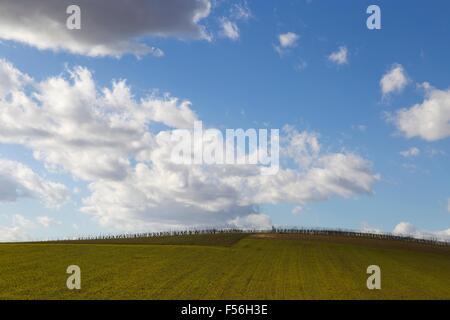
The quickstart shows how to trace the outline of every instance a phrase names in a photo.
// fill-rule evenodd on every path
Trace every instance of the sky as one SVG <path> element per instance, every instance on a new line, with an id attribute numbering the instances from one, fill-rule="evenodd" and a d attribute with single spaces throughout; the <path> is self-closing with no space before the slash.
<path id="1" fill-rule="evenodd" d="M 238 0 L 141 0 L 119 1 L 3 0 L 0 6 L 0 241 L 40 240 L 115 233 L 170 230 L 219 226 L 262 229 L 283 226 L 353 229 L 450 240 L 450 61 L 449 1 L 414 1 Z M 171 134 L 192 128 L 199 120 L 209 129 L 278 129 L 280 133 L 280 169 L 276 175 L 264 175 L 262 165 L 178 165 L 171 162 L 170 154 L 174 147 Z M 366 8 L 375 4 L 380 8 L 381 29 L 368 29 Z M 69 29 L 67 7 L 73 3 L 80 7 L 81 29 Z"/>

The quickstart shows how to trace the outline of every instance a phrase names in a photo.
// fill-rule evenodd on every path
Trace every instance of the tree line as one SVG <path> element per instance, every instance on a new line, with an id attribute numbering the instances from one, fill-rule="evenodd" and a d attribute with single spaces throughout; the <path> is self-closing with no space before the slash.
<path id="1" fill-rule="evenodd" d="M 331 236 L 341 236 L 359 238 L 404 241 L 416 243 L 429 244 L 444 246 L 450 246 L 450 242 L 435 237 L 421 238 L 417 238 L 410 236 L 398 235 L 390 233 L 375 233 L 351 230 L 343 229 L 302 228 L 287 228 L 273 227 L 269 230 L 229 228 L 212 228 L 198 229 L 180 230 L 153 232 L 135 233 L 114 234 L 87 236 L 83 236 L 70 239 L 59 239 L 51 241 L 85 241 L 108 240 L 133 239 L 160 237 L 181 236 L 198 235 L 235 233 L 258 234 L 265 233 L 288 234 L 312 235 Z"/>

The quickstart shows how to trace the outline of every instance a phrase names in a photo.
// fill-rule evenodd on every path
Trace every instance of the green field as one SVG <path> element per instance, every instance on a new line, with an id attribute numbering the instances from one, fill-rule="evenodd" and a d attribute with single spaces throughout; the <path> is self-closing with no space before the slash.
<path id="1" fill-rule="evenodd" d="M 111 241 L 27 244 L 0 244 L 0 299 L 7 299 L 433 299 L 450 299 L 450 247 L 444 247 L 395 241 L 339 237 L 269 234 L 263 235 L 220 234 Z M 366 267 L 373 264 L 380 265 L 382 273 L 382 290 L 369 291 L 366 287 Z M 81 266 L 82 290 L 72 292 L 66 288 L 66 267 L 73 264 Z"/>

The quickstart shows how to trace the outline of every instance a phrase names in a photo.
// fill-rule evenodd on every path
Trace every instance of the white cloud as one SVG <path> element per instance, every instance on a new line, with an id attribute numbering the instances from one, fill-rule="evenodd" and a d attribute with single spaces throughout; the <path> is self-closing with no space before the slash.
<path id="1" fill-rule="evenodd" d="M 44 163 L 49 170 L 63 170 L 88 184 L 89 195 L 84 198 L 81 210 L 95 218 L 101 225 L 125 231 L 173 229 L 220 225 L 231 223 L 243 225 L 268 225 L 269 221 L 261 216 L 259 204 L 291 203 L 302 206 L 309 202 L 326 200 L 335 197 L 352 197 L 362 194 L 371 194 L 374 183 L 380 178 L 373 172 L 371 162 L 352 152 L 325 152 L 320 143 L 317 134 L 298 131 L 288 125 L 282 130 L 281 155 L 291 165 L 282 169 L 274 176 L 262 175 L 264 168 L 258 165 L 198 165 L 188 166 L 175 164 L 170 160 L 172 151 L 177 142 L 171 139 L 172 131 L 182 128 L 192 128 L 194 120 L 198 120 L 188 101 L 181 102 L 170 96 L 159 97 L 151 96 L 136 100 L 125 81 L 114 82 L 111 88 L 98 88 L 90 71 L 84 68 L 75 68 L 67 76 L 61 75 L 37 82 L 32 79 L 2 89 L 6 94 L 0 98 L 0 143 L 19 144 L 33 151 L 35 159 Z M 7 79 L 13 74 L 24 75 L 19 70 L 9 68 L 0 75 Z M 150 130 L 155 123 L 163 123 L 169 127 L 156 132 Z M 46 186 L 45 191 L 56 189 L 52 184 L 40 182 Z M 57 192 L 51 192 L 51 198 L 57 198 Z M 40 192 L 42 198 L 48 193 Z"/>
<path id="2" fill-rule="evenodd" d="M 67 189 L 63 184 L 47 181 L 42 178 L 35 173 L 28 167 L 20 163 L 0 158 L 0 202 L 15 202 L 19 198 L 34 198 L 39 200 L 51 207 L 58 206 L 66 202 L 69 197 L 69 193 Z"/>
<path id="3" fill-rule="evenodd" d="M 91 56 L 119 56 L 129 53 L 139 56 L 150 54 L 161 56 L 163 51 L 146 44 L 138 39 L 146 37 L 171 37 L 204 39 L 208 38 L 204 27 L 200 24 L 201 20 L 210 14 L 211 6 L 210 0 L 134 0 L 131 5 L 128 1 L 95 0 L 79 0 L 75 3 L 81 8 L 81 30 L 67 30 L 66 25 L 66 8 L 74 2 L 67 0 L 43 0 L 39 1 L 31 0 L 2 0 L 0 4 L 0 39 L 20 42 L 40 49 L 65 50 L 73 53 Z"/>
<path id="4" fill-rule="evenodd" d="M 23 241 L 27 241 L 31 239 L 28 233 L 30 229 L 34 228 L 34 223 L 30 220 L 27 219 L 21 215 L 17 214 L 12 216 L 10 224 L 11 225 L 5 226 L 0 225 L 0 242 L 8 242 Z"/>
<path id="5" fill-rule="evenodd" d="M 328 57 L 329 60 L 334 63 L 340 65 L 347 64 L 348 62 L 348 51 L 347 47 L 343 46 L 340 46 L 337 51 L 331 53 Z"/>
<path id="6" fill-rule="evenodd" d="M 222 17 L 219 19 L 220 23 L 220 28 L 219 35 L 226 38 L 230 39 L 233 41 L 239 40 L 240 36 L 240 29 L 237 22 L 245 22 L 254 17 L 246 1 L 244 1 L 240 3 L 234 3 L 231 7 L 229 11 L 229 17 Z"/>
<path id="7" fill-rule="evenodd" d="M 296 215 L 300 215 L 303 211 L 305 209 L 301 206 L 297 206 L 292 209 L 292 214 Z"/>
<path id="8" fill-rule="evenodd" d="M 411 235 L 415 233 L 416 233 L 416 229 L 411 223 L 405 222 L 400 222 L 400 223 L 396 225 L 393 231 L 394 234 L 401 235 Z"/>
<path id="9" fill-rule="evenodd" d="M 33 93 L 28 95 L 22 90 L 11 91 L 11 99 L 0 99 L 0 142 L 22 144 L 32 149 L 36 159 L 44 162 L 48 169 L 55 170 L 63 169 L 72 173 L 75 177 L 86 180 L 105 179 L 121 179 L 127 175 L 130 155 L 138 156 L 145 153 L 152 146 L 153 138 L 146 128 L 152 122 L 162 123 L 170 127 L 183 128 L 192 127 L 197 115 L 190 109 L 190 103 L 167 96 L 161 99 L 150 96 L 137 101 L 133 98 L 129 88 L 124 81 L 114 82 L 111 88 L 103 88 L 99 93 L 88 69 L 76 68 L 70 73 L 70 78 L 54 77 L 32 85 Z M 0 78 L 8 78 L 9 74 L 0 67 Z M 8 62 L 0 60 L 0 66 Z"/>
<path id="10" fill-rule="evenodd" d="M 232 5 L 231 10 L 231 16 L 233 19 L 240 20 L 248 20 L 252 18 L 253 18 L 253 14 L 250 9 L 248 4 L 247 1 L 245 1 L 241 3 L 236 3 Z"/>
<path id="11" fill-rule="evenodd" d="M 91 196 L 84 200 L 83 211 L 93 215 L 104 225 L 116 225 L 132 229 L 137 226 L 146 229 L 155 227 L 155 223 L 166 226 L 169 221 L 175 221 L 182 226 L 197 226 L 224 225 L 237 218 L 247 216 L 249 212 L 258 213 L 257 205 L 268 203 L 273 204 L 287 202 L 301 205 L 313 201 L 322 201 L 334 196 L 340 196 L 346 198 L 361 194 L 371 194 L 373 184 L 378 180 L 378 176 L 372 174 L 371 163 L 357 155 L 343 153 L 321 154 L 315 141 L 305 133 L 291 132 L 286 139 L 283 154 L 294 161 L 289 155 L 302 157 L 298 161 L 298 168 L 282 169 L 276 176 L 265 176 L 261 174 L 261 166 L 174 166 L 169 159 L 173 144 L 169 139 L 169 132 L 161 132 L 156 136 L 157 145 L 151 155 L 152 166 L 147 163 L 139 163 L 124 181 L 98 181 L 90 184 Z M 295 147 L 304 149 L 295 151 Z"/>
<path id="12" fill-rule="evenodd" d="M 383 96 L 386 96 L 392 93 L 397 93 L 402 91 L 406 86 L 409 82 L 408 78 L 401 64 L 395 64 L 385 73 L 380 81 L 380 85 Z"/>
<path id="13" fill-rule="evenodd" d="M 37 223 L 38 223 L 42 226 L 46 228 L 47 228 L 53 225 L 60 225 L 61 223 L 53 218 L 46 216 L 40 216 L 36 218 Z"/>
<path id="14" fill-rule="evenodd" d="M 280 55 L 284 53 L 288 50 L 297 46 L 300 36 L 297 34 L 293 32 L 286 32 L 288 33 L 279 34 L 278 37 L 278 43 L 279 44 L 275 45 L 275 49 Z"/>
<path id="15" fill-rule="evenodd" d="M 416 157 L 420 155 L 421 151 L 416 147 L 412 147 L 412 148 L 400 152 L 400 155 L 406 158 Z"/>
<path id="16" fill-rule="evenodd" d="M 296 34 L 292 32 L 287 32 L 289 33 L 280 34 L 279 37 L 279 42 L 280 46 L 284 48 L 288 48 L 296 46 L 298 42 L 299 38 L 300 37 Z"/>
<path id="17" fill-rule="evenodd" d="M 246 216 L 241 217 L 237 217 L 234 219 L 227 222 L 231 227 L 235 227 L 237 228 L 247 230 L 245 229 L 269 230 L 272 226 L 271 220 L 269 216 L 261 213 L 257 214 L 253 213 Z"/>
<path id="18" fill-rule="evenodd" d="M 240 36 L 239 28 L 238 28 L 237 24 L 233 22 L 226 18 L 222 18 L 221 21 L 221 35 L 234 41 L 238 40 Z"/>
<path id="19" fill-rule="evenodd" d="M 379 234 L 383 233 L 381 229 L 371 226 L 369 223 L 365 222 L 364 221 L 361 225 L 361 231 L 366 233 Z"/>
<path id="20" fill-rule="evenodd" d="M 393 231 L 393 234 L 403 236 L 410 236 L 415 238 L 432 239 L 436 239 L 442 241 L 450 241 L 450 229 L 442 230 L 438 231 L 434 231 L 418 230 L 415 226 L 408 222 L 401 222 L 396 225 Z"/>
<path id="21" fill-rule="evenodd" d="M 27 75 L 22 73 L 15 68 L 12 64 L 4 60 L 0 60 L 0 98 L 5 98 L 5 95 L 14 93 L 22 89 L 25 84 L 29 83 L 31 79 Z"/>
<path id="22" fill-rule="evenodd" d="M 450 89 L 446 90 L 440 90 L 430 87 L 427 83 L 422 87 L 426 88 L 426 97 L 422 103 L 398 111 L 394 114 L 389 116 L 389 120 L 395 124 L 398 130 L 408 138 L 418 137 L 428 141 L 434 141 L 446 138 L 450 136 Z"/>
<path id="23" fill-rule="evenodd" d="M 14 215 L 10 216 L 5 215 L 5 216 L 9 222 L 7 225 L 0 225 L 0 242 L 32 241 L 33 239 L 30 233 L 34 230 L 39 227 L 47 228 L 53 225 L 58 225 L 62 223 L 50 217 L 46 216 L 38 216 L 35 220 L 31 220 L 19 214 Z"/>

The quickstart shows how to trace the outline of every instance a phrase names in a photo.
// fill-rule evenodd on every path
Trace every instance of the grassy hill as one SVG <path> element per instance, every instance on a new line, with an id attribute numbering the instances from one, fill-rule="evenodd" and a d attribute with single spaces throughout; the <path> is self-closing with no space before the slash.
<path id="1" fill-rule="evenodd" d="M 398 241 L 329 236 L 284 234 L 218 234 L 214 235 L 179 236 L 143 239 L 113 240 L 58 243 L 0 244 L 0 299 L 216 299 L 446 299 L 450 299 L 450 247 L 440 247 L 431 245 Z M 369 291 L 366 287 L 366 267 L 373 264 L 380 265 L 382 273 L 382 291 Z M 82 290 L 70 292 L 66 287 L 66 267 L 73 264 L 80 265 L 82 277 Z"/>

